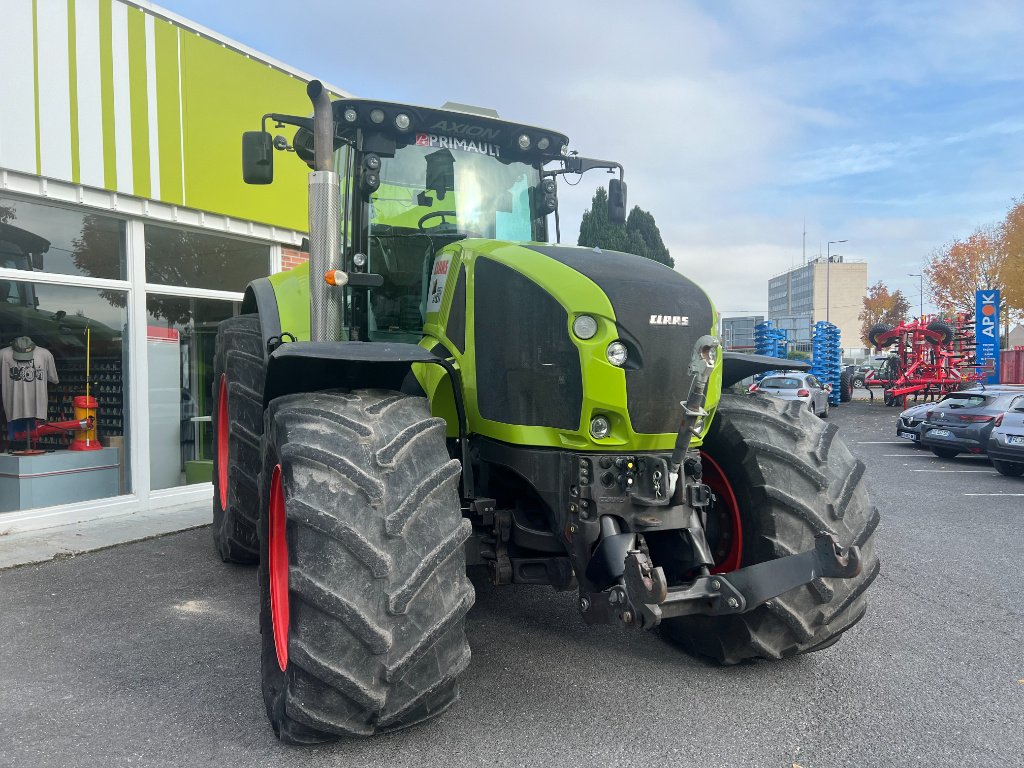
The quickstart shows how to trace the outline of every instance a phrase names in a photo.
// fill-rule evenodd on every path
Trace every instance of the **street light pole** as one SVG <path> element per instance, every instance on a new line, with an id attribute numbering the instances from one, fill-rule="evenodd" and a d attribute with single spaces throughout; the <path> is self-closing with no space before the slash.
<path id="1" fill-rule="evenodd" d="M 826 277 L 826 322 L 830 322 L 830 266 L 831 262 L 830 247 L 833 244 L 845 243 L 849 240 L 843 239 L 844 240 L 832 241 L 828 241 L 827 248 Z"/>
<path id="2" fill-rule="evenodd" d="M 923 273 L 906 273 L 910 276 L 916 276 L 920 278 L 920 311 L 919 318 L 922 318 L 924 316 L 923 309 Z"/>

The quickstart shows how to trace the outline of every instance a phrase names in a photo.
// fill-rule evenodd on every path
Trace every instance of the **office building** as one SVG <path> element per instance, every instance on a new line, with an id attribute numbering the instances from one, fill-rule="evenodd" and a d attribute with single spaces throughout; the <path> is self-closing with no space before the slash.
<path id="1" fill-rule="evenodd" d="M 830 260 L 820 257 L 770 279 L 768 289 L 768 317 L 777 327 L 789 330 L 791 339 L 798 343 L 809 342 L 815 321 L 828 320 L 840 329 L 843 349 L 863 348 L 864 344 L 860 338 L 861 322 L 859 318 L 867 291 L 867 265 L 863 260 L 851 261 L 834 254 Z"/>

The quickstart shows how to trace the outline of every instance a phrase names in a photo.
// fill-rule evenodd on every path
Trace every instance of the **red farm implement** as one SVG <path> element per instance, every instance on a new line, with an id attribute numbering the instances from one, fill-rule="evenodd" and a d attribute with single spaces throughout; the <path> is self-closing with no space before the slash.
<path id="1" fill-rule="evenodd" d="M 905 405 L 909 396 L 926 400 L 939 399 L 948 393 L 984 379 L 989 373 L 975 366 L 975 342 L 973 320 L 967 313 L 945 320 L 929 315 L 894 327 L 881 324 L 873 326 L 868 333 L 868 340 L 879 351 L 889 350 L 888 359 L 878 371 L 869 373 L 864 382 L 874 397 L 871 388 L 882 388 L 885 405 Z"/>

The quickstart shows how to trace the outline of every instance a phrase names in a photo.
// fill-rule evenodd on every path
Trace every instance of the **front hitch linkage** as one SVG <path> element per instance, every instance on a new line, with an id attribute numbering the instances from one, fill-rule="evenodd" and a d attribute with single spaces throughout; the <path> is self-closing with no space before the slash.
<path id="1" fill-rule="evenodd" d="M 683 586 L 669 587 L 662 568 L 653 566 L 648 556 L 640 550 L 630 550 L 625 559 L 624 587 L 613 588 L 620 593 L 610 596 L 611 603 L 625 603 L 628 610 L 619 614 L 621 620 L 648 629 L 658 625 L 663 619 L 695 614 L 716 615 L 747 612 L 788 591 L 819 578 L 853 578 L 861 573 L 862 567 L 859 547 L 841 548 L 834 536 L 823 532 L 816 537 L 814 549 L 747 567 L 725 574 L 702 576 Z"/>

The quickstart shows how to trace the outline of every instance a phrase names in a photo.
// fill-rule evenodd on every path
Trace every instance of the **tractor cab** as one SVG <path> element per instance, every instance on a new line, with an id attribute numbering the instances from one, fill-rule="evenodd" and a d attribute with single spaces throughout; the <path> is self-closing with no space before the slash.
<path id="1" fill-rule="evenodd" d="M 50 245 L 49 241 L 33 233 L 6 223 L 0 223 L 0 268 L 23 270 L 30 271 L 43 268 L 43 258 Z M 33 309 L 38 307 L 39 302 L 32 284 L 14 281 L 0 281 L 0 302 Z"/>
<path id="2" fill-rule="evenodd" d="M 379 275 L 380 283 L 349 295 L 342 309 L 347 337 L 379 341 L 416 342 L 421 336 L 428 311 L 439 302 L 443 280 L 431 279 L 439 251 L 466 237 L 517 243 L 548 241 L 548 216 L 557 212 L 557 176 L 601 167 L 620 175 L 609 184 L 609 218 L 624 221 L 626 190 L 620 164 L 582 158 L 570 153 L 568 137 L 558 132 L 503 120 L 494 111 L 450 103 L 439 109 L 347 97 L 330 103 L 333 155 L 329 162 L 340 183 L 339 268 L 349 274 Z M 264 131 L 247 133 L 243 140 L 243 165 L 246 182 L 269 183 L 273 178 L 272 150 L 292 150 L 312 168 L 316 168 L 314 119 L 272 113 L 264 117 Z M 273 138 L 266 130 L 267 120 L 299 127 L 291 145 L 283 135 Z"/>

